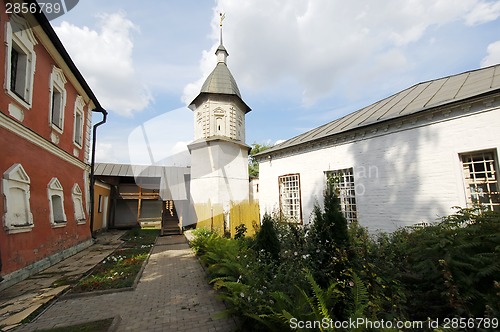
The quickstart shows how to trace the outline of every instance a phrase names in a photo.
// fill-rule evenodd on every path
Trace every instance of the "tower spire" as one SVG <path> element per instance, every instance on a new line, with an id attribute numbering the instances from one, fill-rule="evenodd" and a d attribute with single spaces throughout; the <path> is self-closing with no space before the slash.
<path id="1" fill-rule="evenodd" d="M 223 21 L 225 18 L 225 13 L 220 12 L 220 45 L 223 45 L 222 30 L 223 25 Z"/>
<path id="2" fill-rule="evenodd" d="M 217 49 L 215 53 L 217 56 L 217 61 L 218 63 L 223 62 L 221 63 L 226 63 L 226 59 L 229 54 L 223 45 L 223 36 L 222 31 L 223 21 L 225 18 L 225 13 L 220 12 L 220 44 Z"/>

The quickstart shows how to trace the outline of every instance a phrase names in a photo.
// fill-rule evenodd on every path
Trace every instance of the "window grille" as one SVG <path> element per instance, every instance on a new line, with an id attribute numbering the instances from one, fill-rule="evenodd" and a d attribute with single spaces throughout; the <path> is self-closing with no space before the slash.
<path id="1" fill-rule="evenodd" d="M 326 189 L 334 189 L 339 198 L 342 212 L 348 222 L 352 222 L 357 220 L 357 210 L 355 190 L 355 185 L 353 168 L 346 168 L 348 169 L 343 169 L 331 171 L 326 172 L 328 185 L 332 185 L 334 187 Z"/>
<path id="2" fill-rule="evenodd" d="M 301 210 L 300 185 L 300 179 L 299 174 L 291 174 L 278 177 L 279 183 L 280 205 L 280 210 L 282 215 L 286 220 L 286 221 L 299 223 L 302 221 Z"/>
<path id="3" fill-rule="evenodd" d="M 485 151 L 463 154 L 461 155 L 464 177 L 466 186 L 468 203 L 474 205 L 479 205 L 490 210 L 500 211 L 500 194 L 498 188 L 497 160 L 494 151 Z"/>

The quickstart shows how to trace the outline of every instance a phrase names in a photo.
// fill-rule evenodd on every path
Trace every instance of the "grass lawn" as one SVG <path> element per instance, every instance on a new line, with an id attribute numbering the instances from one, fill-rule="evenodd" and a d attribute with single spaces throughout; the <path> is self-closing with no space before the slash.
<path id="1" fill-rule="evenodd" d="M 149 229 L 134 229 L 127 232 L 121 239 L 125 242 L 110 255 L 103 260 L 92 270 L 90 274 L 81 280 L 73 287 L 72 292 L 77 293 L 123 288 L 132 286 L 135 280 L 137 275 L 140 271 L 143 263 L 147 258 L 156 239 L 159 234 L 159 230 Z"/>

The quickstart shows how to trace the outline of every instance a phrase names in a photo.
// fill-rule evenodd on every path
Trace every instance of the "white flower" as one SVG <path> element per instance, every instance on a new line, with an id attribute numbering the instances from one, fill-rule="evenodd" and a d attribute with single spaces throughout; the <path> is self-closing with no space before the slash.
<path id="1" fill-rule="evenodd" d="M 296 252 L 294 252 L 294 255 L 297 256 L 299 254 Z"/>
<path id="2" fill-rule="evenodd" d="M 245 296 L 243 292 L 241 292 L 240 295 L 243 299 Z"/>

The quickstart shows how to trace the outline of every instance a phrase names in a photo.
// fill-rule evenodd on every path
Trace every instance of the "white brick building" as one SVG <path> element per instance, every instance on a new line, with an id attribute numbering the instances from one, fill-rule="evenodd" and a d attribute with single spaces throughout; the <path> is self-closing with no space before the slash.
<path id="1" fill-rule="evenodd" d="M 301 223 L 308 223 L 315 201 L 321 202 L 327 174 L 332 173 L 338 175 L 342 209 L 348 219 L 355 219 L 372 231 L 378 230 L 391 231 L 398 227 L 423 222 L 431 222 L 442 216 L 450 214 L 455 206 L 467 207 L 476 201 L 490 209 L 500 210 L 498 171 L 498 152 L 500 145 L 500 65 L 416 84 L 396 94 L 282 143 L 258 155 L 260 167 L 260 183 L 259 198 L 261 214 L 276 211 Z"/>

